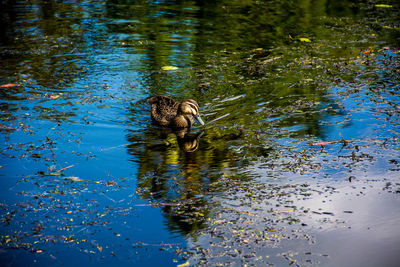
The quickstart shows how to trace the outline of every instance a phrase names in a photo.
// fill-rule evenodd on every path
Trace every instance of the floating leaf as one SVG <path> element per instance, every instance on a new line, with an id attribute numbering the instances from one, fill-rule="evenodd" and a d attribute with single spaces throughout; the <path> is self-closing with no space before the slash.
<path id="1" fill-rule="evenodd" d="M 64 167 L 60 169 L 55 171 L 56 172 L 61 172 L 65 170 L 74 166 L 75 165 L 69 165 L 71 166 Z"/>
<path id="2" fill-rule="evenodd" d="M 238 213 L 247 215 L 256 216 L 255 214 L 248 212 L 238 211 Z"/>
<path id="3" fill-rule="evenodd" d="M 68 179 L 74 181 L 83 181 L 83 180 L 75 176 L 67 176 L 69 177 L 64 177 L 64 179 Z"/>
<path id="4" fill-rule="evenodd" d="M 376 4 L 375 7 L 382 8 L 389 8 L 394 7 L 392 5 L 384 4 Z"/>
<path id="5" fill-rule="evenodd" d="M 100 253 L 101 251 L 102 253 L 103 247 L 97 244 L 96 245 L 96 246 Z"/>
<path id="6" fill-rule="evenodd" d="M 288 210 L 284 210 L 276 211 L 276 213 L 291 213 L 295 211 L 292 209 Z"/>
<path id="7" fill-rule="evenodd" d="M 48 97 L 50 98 L 48 99 L 54 99 L 52 100 L 57 99 L 61 96 L 59 95 L 52 95 Z"/>
<path id="8" fill-rule="evenodd" d="M 10 83 L 11 84 L 6 84 L 0 85 L 1 88 L 6 88 L 11 87 L 18 86 L 18 84 L 14 84 Z"/>
<path id="9" fill-rule="evenodd" d="M 190 264 L 188 260 L 187 262 L 186 262 L 182 264 L 177 265 L 177 267 L 183 267 L 190 266 Z"/>
<path id="10" fill-rule="evenodd" d="M 104 105 L 99 105 L 98 108 L 101 109 L 111 108 L 111 106 L 106 104 L 102 104 Z"/>
<path id="11" fill-rule="evenodd" d="M 310 42 L 312 41 L 308 38 L 300 38 L 298 39 L 302 42 Z"/>
<path id="12" fill-rule="evenodd" d="M 365 50 L 367 51 L 363 51 L 362 54 L 368 54 L 373 52 L 373 50 Z"/>
<path id="13" fill-rule="evenodd" d="M 381 26 L 386 29 L 391 29 L 392 30 L 397 28 L 395 28 L 390 26 L 384 25 L 385 26 Z"/>
<path id="14" fill-rule="evenodd" d="M 316 146 L 323 145 L 333 144 L 337 142 L 335 141 L 331 141 L 329 142 L 323 142 L 313 143 L 312 145 Z"/>
<path id="15" fill-rule="evenodd" d="M 179 68 L 175 66 L 164 66 L 160 69 L 167 71 L 173 70 L 177 70 Z"/>

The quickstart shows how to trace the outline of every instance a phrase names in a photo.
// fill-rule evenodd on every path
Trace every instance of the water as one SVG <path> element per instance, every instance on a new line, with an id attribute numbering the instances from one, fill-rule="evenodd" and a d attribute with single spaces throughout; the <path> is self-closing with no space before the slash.
<path id="1" fill-rule="evenodd" d="M 0 4 L 1 19 L 0 54 L 0 103 L 1 109 L 0 186 L 0 260 L 4 266 L 109 265 L 133 266 L 220 265 L 310 265 L 395 266 L 398 258 L 399 237 L 396 228 L 400 220 L 398 204 L 399 180 L 399 40 L 398 5 L 394 0 L 388 7 L 380 7 L 373 1 L 297 1 L 255 1 L 224 3 L 217 1 L 77 1 L 73 2 L 7 1 Z M 155 94 L 164 94 L 180 100 L 191 98 L 198 100 L 206 127 L 196 124 L 184 138 L 175 132 L 152 125 L 145 98 Z M 351 244 L 353 254 L 338 242 Z"/>

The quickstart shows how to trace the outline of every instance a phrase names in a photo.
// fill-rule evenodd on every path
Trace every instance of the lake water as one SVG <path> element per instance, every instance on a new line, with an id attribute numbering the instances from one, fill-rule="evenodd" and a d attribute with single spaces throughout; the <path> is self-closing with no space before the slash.
<path id="1" fill-rule="evenodd" d="M 268 266 L 397 266 L 400 253 L 400 152 L 400 63 L 400 9 L 398 1 L 237 1 L 32 1 L 0 1 L 0 261 L 2 266 L 112 266 Z M 167 95 L 181 101 L 190 97 L 198 102 L 205 126 L 197 124 L 185 135 L 153 125 L 146 98 L 156 94 Z"/>

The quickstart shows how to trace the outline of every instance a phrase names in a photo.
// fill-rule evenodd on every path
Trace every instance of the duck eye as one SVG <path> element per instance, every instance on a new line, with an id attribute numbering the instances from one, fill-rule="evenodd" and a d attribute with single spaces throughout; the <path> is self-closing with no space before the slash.
<path id="1" fill-rule="evenodd" d="M 198 107 L 193 103 L 189 102 L 187 103 L 192 114 L 197 115 L 198 113 Z"/>
<path id="2" fill-rule="evenodd" d="M 198 113 L 197 109 L 191 108 L 190 107 L 191 112 L 195 115 L 199 114 Z"/>

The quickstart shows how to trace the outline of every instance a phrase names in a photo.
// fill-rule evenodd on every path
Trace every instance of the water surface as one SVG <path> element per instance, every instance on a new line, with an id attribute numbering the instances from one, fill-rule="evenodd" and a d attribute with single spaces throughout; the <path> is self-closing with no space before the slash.
<path id="1" fill-rule="evenodd" d="M 374 1 L 158 1 L 29 1 L 1 1 L 0 70 L 0 152 L 0 223 L 0 259 L 7 266 L 108 265 L 135 266 L 219 265 L 307 265 L 397 266 L 400 244 L 397 226 L 399 222 L 399 106 L 399 6 L 394 0 L 384 5 Z M 153 125 L 145 99 L 153 94 L 164 94 L 180 100 L 191 97 L 199 102 L 205 126 L 195 125 L 186 136 Z"/>

